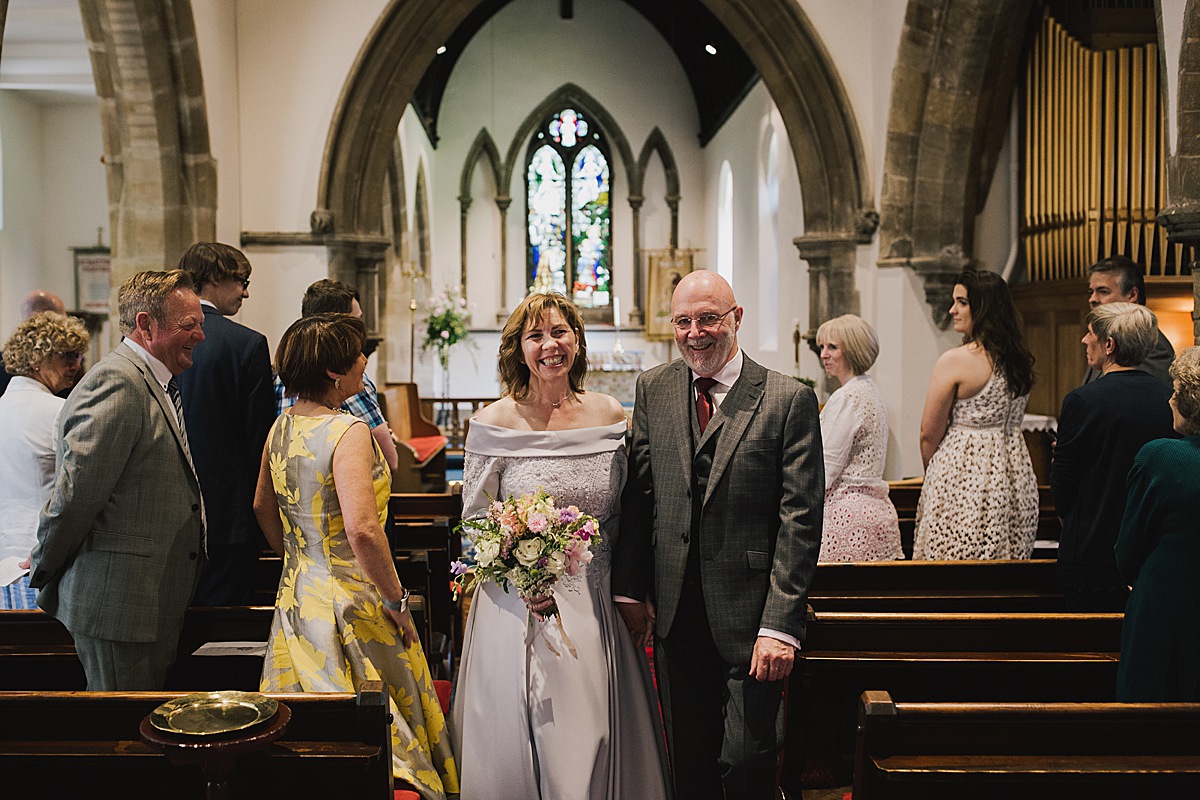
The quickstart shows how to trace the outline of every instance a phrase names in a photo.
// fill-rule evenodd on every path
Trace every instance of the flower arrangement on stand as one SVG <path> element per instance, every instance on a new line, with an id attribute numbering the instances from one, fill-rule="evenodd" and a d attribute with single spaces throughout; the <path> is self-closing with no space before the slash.
<path id="1" fill-rule="evenodd" d="M 458 289 L 446 289 L 436 296 L 430 298 L 427 305 L 426 334 L 422 344 L 422 350 L 435 349 L 442 372 L 443 380 L 443 396 L 449 396 L 449 375 L 448 366 L 451 347 L 469 337 L 467 322 L 469 311 L 467 301 Z"/>
<path id="2" fill-rule="evenodd" d="M 541 489 L 537 492 L 502 501 L 493 500 L 483 517 L 463 520 L 458 529 L 464 532 L 474 545 L 475 565 L 459 561 L 452 565 L 456 593 L 471 592 L 480 582 L 493 581 L 508 593 L 510 585 L 515 586 L 520 597 L 526 599 L 550 595 L 559 578 L 578 575 L 592 560 L 592 547 L 600 541 L 598 520 L 575 507 L 557 508 L 553 497 Z M 557 618 L 564 642 L 574 657 L 576 652 L 562 625 L 556 602 L 540 614 L 545 618 Z M 551 651 L 558 655 L 543 632 L 542 636 Z"/>

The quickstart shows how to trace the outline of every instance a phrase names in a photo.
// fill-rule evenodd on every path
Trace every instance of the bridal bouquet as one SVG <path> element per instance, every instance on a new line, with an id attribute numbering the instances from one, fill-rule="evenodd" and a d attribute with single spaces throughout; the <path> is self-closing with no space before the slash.
<path id="1" fill-rule="evenodd" d="M 551 594 L 553 586 L 561 577 L 577 575 L 592 559 L 592 545 L 600 541 L 598 520 L 573 506 L 558 509 L 552 497 L 541 489 L 537 492 L 502 501 L 493 500 L 483 517 L 463 520 L 459 528 L 475 544 L 476 562 L 473 568 L 460 561 L 453 565 L 455 593 L 469 592 L 482 582 L 493 581 L 508 593 L 510 585 L 515 587 L 520 597 L 527 599 Z M 540 614 L 546 617 L 558 617 L 559 611 L 556 602 Z M 563 635 L 569 649 L 574 649 L 563 630 Z M 473 569 L 474 573 L 468 583 L 467 572 Z"/>

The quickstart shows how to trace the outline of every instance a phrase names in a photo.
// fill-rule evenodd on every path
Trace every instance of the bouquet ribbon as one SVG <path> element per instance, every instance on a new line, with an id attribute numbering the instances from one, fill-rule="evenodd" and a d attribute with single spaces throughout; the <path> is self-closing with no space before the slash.
<path id="1" fill-rule="evenodd" d="M 550 622 L 544 618 L 537 620 L 530 611 L 530 621 L 531 627 L 536 627 L 536 633 L 544 642 L 549 650 L 557 657 L 561 658 L 561 655 L 546 635 L 545 626 Z M 563 641 L 568 651 L 573 658 L 578 659 L 577 651 L 575 646 L 568 635 L 562 621 L 561 612 L 553 617 L 557 620 Z"/>

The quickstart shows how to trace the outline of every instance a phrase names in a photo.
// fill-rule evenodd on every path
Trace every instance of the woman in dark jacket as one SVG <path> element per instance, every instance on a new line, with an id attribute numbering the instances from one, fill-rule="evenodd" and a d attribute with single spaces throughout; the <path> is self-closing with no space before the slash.
<path id="1" fill-rule="evenodd" d="M 1146 307 L 1126 302 L 1097 305 L 1087 317 L 1088 331 L 1084 338 L 1089 366 L 1103 373 L 1100 378 L 1073 391 L 1064 399 L 1058 422 L 1058 437 L 1050 480 L 1057 511 L 1063 522 L 1058 554 L 1057 579 L 1064 589 L 1067 612 L 1121 612 L 1128 597 L 1127 583 L 1116 569 L 1113 552 L 1126 499 L 1126 478 L 1138 450 L 1150 440 L 1174 436 L 1168 403 L 1171 387 L 1138 368 L 1154 345 L 1158 335 L 1157 319 Z"/>
<path id="2" fill-rule="evenodd" d="M 1175 430 L 1186 438 L 1174 440 L 1160 439 L 1148 443 L 1138 452 L 1128 477 L 1128 496 L 1115 552 L 1118 569 L 1133 588 L 1125 612 L 1117 690 L 1117 699 L 1126 702 L 1200 702 L 1200 527 L 1196 524 L 1200 516 L 1200 380 L 1200 347 L 1191 347 L 1177 357 L 1170 371 L 1175 389 L 1170 401 Z"/>

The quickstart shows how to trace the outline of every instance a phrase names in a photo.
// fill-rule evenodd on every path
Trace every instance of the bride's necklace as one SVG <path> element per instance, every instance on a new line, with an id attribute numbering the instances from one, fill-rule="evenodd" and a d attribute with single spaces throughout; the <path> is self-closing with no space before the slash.
<path id="1" fill-rule="evenodd" d="M 531 392 L 540 399 L 544 400 L 549 403 L 552 408 L 556 409 L 560 407 L 568 398 L 572 396 L 573 393 L 569 388 L 567 393 L 557 402 L 552 401 L 547 397 L 541 394 L 531 387 L 530 388 Z"/>

